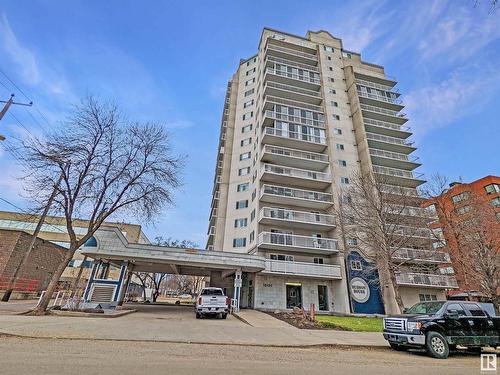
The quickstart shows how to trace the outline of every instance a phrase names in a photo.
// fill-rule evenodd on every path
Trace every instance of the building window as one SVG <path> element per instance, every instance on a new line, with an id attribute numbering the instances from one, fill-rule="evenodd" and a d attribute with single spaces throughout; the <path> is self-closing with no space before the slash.
<path id="1" fill-rule="evenodd" d="M 348 244 L 348 245 L 353 246 L 357 246 L 358 244 L 358 242 L 356 238 L 351 238 L 347 240 Z"/>
<path id="2" fill-rule="evenodd" d="M 255 67 L 251 69 L 246 72 L 246 76 L 249 76 L 250 74 L 255 73 L 256 69 Z"/>
<path id="3" fill-rule="evenodd" d="M 352 57 L 351 53 L 343 52 L 342 51 L 342 55 L 343 57 L 351 59 Z"/>
<path id="4" fill-rule="evenodd" d="M 327 58 L 330 62 L 332 59 L 332 57 L 331 56 L 327 56 Z"/>
<path id="5" fill-rule="evenodd" d="M 334 128 L 333 130 L 333 134 L 337 135 L 341 135 L 342 134 L 342 130 L 338 128 Z"/>
<path id="6" fill-rule="evenodd" d="M 248 132 L 252 130 L 253 126 L 252 124 L 244 126 L 242 128 L 242 133 L 244 133 Z"/>
<path id="7" fill-rule="evenodd" d="M 250 217 L 252 222 L 255 218 L 256 212 L 254 208 L 251 213 L 251 216 Z"/>
<path id="8" fill-rule="evenodd" d="M 331 105 L 334 107 L 338 107 L 338 102 L 334 101 L 331 101 Z"/>
<path id="9" fill-rule="evenodd" d="M 248 206 L 248 202 L 249 204 L 248 200 L 240 200 L 242 201 L 237 201 L 236 204 L 236 209 L 241 209 L 249 207 Z"/>
<path id="10" fill-rule="evenodd" d="M 275 254 L 270 254 L 270 258 L 271 260 L 288 261 L 293 262 L 294 260 L 294 256 L 289 255 Z"/>
<path id="11" fill-rule="evenodd" d="M 255 199 L 256 197 L 256 189 L 254 189 L 252 193 L 251 200 L 252 198 L 252 203 Z"/>
<path id="12" fill-rule="evenodd" d="M 255 236 L 255 231 L 252 231 L 250 234 L 249 238 L 249 242 L 252 243 L 254 242 Z"/>
<path id="13" fill-rule="evenodd" d="M 496 207 L 500 206 L 500 197 L 496 197 L 496 198 L 490 201 L 490 204 L 494 206 L 495 207 Z"/>
<path id="14" fill-rule="evenodd" d="M 240 145 L 243 146 L 250 145 L 252 142 L 252 138 L 250 138 L 252 137 L 241 140 Z"/>
<path id="15" fill-rule="evenodd" d="M 248 86 L 254 83 L 255 81 L 255 77 L 251 79 L 246 81 L 245 84 L 245 86 Z"/>
<path id="16" fill-rule="evenodd" d="M 253 117 L 253 111 L 249 112 L 248 112 L 244 114 L 243 113 L 242 119 L 245 120 L 246 120 Z"/>
<path id="17" fill-rule="evenodd" d="M 332 47 L 324 45 L 324 50 L 328 52 L 334 52 L 334 47 Z"/>
<path id="18" fill-rule="evenodd" d="M 500 192 L 500 185 L 494 183 L 492 184 L 486 185 L 484 188 L 487 194 L 492 194 Z"/>
<path id="19" fill-rule="evenodd" d="M 363 269 L 361 261 L 355 260 L 354 260 L 350 262 L 351 264 L 351 270 L 362 271 Z"/>
<path id="20" fill-rule="evenodd" d="M 419 294 L 419 298 L 420 302 L 435 301 L 437 301 L 437 295 L 425 294 Z"/>
<path id="21" fill-rule="evenodd" d="M 336 94 L 336 90 L 334 89 L 329 89 L 329 93 L 332 94 Z"/>
<path id="22" fill-rule="evenodd" d="M 238 175 L 240 176 L 244 176 L 250 174 L 250 167 L 244 167 L 246 168 L 242 168 L 238 170 Z"/>
<path id="23" fill-rule="evenodd" d="M 342 144 L 336 144 L 336 149 L 339 150 L 344 150 L 344 145 Z"/>
<path id="24" fill-rule="evenodd" d="M 244 103 L 243 108 L 246 108 L 254 104 L 254 100 L 253 99 Z"/>
<path id="25" fill-rule="evenodd" d="M 240 154 L 240 161 L 246 160 L 251 158 L 251 152 L 248 152 Z"/>
<path id="26" fill-rule="evenodd" d="M 233 247 L 245 247 L 246 245 L 246 238 L 234 238 L 233 241 Z"/>
<path id="27" fill-rule="evenodd" d="M 349 178 L 345 177 L 341 177 L 340 182 L 343 184 L 349 184 Z"/>
<path id="28" fill-rule="evenodd" d="M 324 264 L 324 259 L 322 258 L 313 258 L 313 262 L 316 264 Z"/>
<path id="29" fill-rule="evenodd" d="M 328 67 L 329 71 L 333 71 L 333 67 Z"/>
<path id="30" fill-rule="evenodd" d="M 238 184 L 237 187 L 237 192 L 241 192 L 250 190 L 249 189 L 249 185 L 251 184 L 247 183 L 241 183 L 243 184 Z"/>
<path id="31" fill-rule="evenodd" d="M 458 194 L 452 197 L 452 200 L 454 204 L 456 204 L 460 202 L 468 199 L 469 197 L 469 192 L 465 192 Z"/>
<path id="32" fill-rule="evenodd" d="M 338 160 L 338 162 L 339 166 L 344 167 L 348 166 L 347 165 L 347 162 L 344 160 Z"/>
<path id="33" fill-rule="evenodd" d="M 241 218 L 239 219 L 235 219 L 234 226 L 235 228 L 246 227 L 247 225 L 247 218 Z"/>
<path id="34" fill-rule="evenodd" d="M 255 90 L 253 88 L 249 90 L 244 93 L 244 96 L 247 97 L 253 94 Z"/>
<path id="35" fill-rule="evenodd" d="M 335 81 L 333 77 L 330 77 L 328 78 L 329 82 L 334 82 Z"/>
<path id="36" fill-rule="evenodd" d="M 464 206 L 456 209 L 456 213 L 459 215 L 461 215 L 466 214 L 466 213 L 471 211 L 472 209 L 472 207 L 468 205 L 469 206 Z"/>
<path id="37" fill-rule="evenodd" d="M 336 114 L 333 114 L 332 116 L 334 120 L 340 120 L 340 116 Z"/>

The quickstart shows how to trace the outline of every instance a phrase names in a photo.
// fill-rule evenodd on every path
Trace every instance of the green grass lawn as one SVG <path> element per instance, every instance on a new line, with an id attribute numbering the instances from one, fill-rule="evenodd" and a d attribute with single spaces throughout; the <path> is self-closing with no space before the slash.
<path id="1" fill-rule="evenodd" d="M 382 332 L 383 328 L 382 323 L 382 318 L 349 317 L 329 316 L 318 315 L 314 318 L 319 322 L 326 328 L 339 329 L 362 332 Z"/>

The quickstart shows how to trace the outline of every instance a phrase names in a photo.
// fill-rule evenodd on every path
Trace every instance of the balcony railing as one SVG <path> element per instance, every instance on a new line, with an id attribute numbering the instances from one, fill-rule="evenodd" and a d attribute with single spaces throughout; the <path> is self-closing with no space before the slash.
<path id="1" fill-rule="evenodd" d="M 459 288 L 455 277 L 442 275 L 430 274 L 418 273 L 404 272 L 396 274 L 396 282 L 401 285 L 422 286 L 434 287 L 453 288 Z"/>
<path id="2" fill-rule="evenodd" d="M 266 259 L 266 261 L 264 273 L 286 274 L 309 277 L 340 279 L 342 278 L 341 267 L 337 265 L 332 265 L 298 262 L 292 262 L 276 260 Z"/>
<path id="3" fill-rule="evenodd" d="M 406 115 L 401 113 L 398 111 L 391 110 L 374 106 L 369 105 L 362 103 L 361 102 L 360 106 L 362 110 L 368 110 L 366 111 L 374 112 L 391 116 L 401 118 L 406 118 Z"/>
<path id="4" fill-rule="evenodd" d="M 390 98 L 382 95 L 371 93 L 365 92 L 358 90 L 357 91 L 358 95 L 361 97 L 377 100 L 387 102 L 387 103 L 401 105 L 402 103 L 401 99 L 395 98 Z"/>
<path id="5" fill-rule="evenodd" d="M 297 222 L 332 226 L 335 225 L 335 219 L 333 215 L 306 212 L 302 211 L 297 211 L 286 209 L 265 207 L 260 210 L 260 218 L 265 218 Z"/>
<path id="6" fill-rule="evenodd" d="M 327 154 L 322 154 L 318 153 L 299 150 L 288 148 L 270 145 L 265 145 L 263 152 L 264 153 L 300 159 L 311 161 L 314 161 L 326 163 L 330 160 Z"/>
<path id="7" fill-rule="evenodd" d="M 357 84 L 367 87 L 373 88 L 385 91 L 393 92 L 394 93 L 398 93 L 398 90 L 393 87 L 392 87 L 385 85 L 379 84 L 361 79 L 356 78 L 355 80 Z"/>
<path id="8" fill-rule="evenodd" d="M 423 177 L 423 173 L 415 173 L 405 170 L 374 165 L 373 164 L 373 169 L 375 173 L 379 173 L 382 174 L 387 175 L 404 178 L 418 180 L 422 178 Z"/>
<path id="9" fill-rule="evenodd" d="M 319 120 L 298 116 L 294 116 L 274 111 L 270 110 L 265 110 L 265 116 L 277 120 L 294 123 L 317 127 L 325 129 L 325 120 Z"/>
<path id="10" fill-rule="evenodd" d="M 264 184 L 261 189 L 261 194 L 267 194 L 291 198 L 302 199 L 329 203 L 333 202 L 331 194 L 321 192 L 306 190 L 291 188 L 270 185 Z"/>
<path id="11" fill-rule="evenodd" d="M 270 173 L 278 175 L 312 180 L 322 181 L 327 182 L 331 182 L 331 176 L 329 173 L 325 173 L 294 168 L 266 163 L 261 170 L 261 174 L 264 173 Z"/>
<path id="12" fill-rule="evenodd" d="M 265 72 L 272 74 L 280 76 L 305 82 L 319 85 L 320 81 L 319 77 L 311 77 L 307 75 L 303 74 L 298 74 L 272 68 L 268 67 Z"/>
<path id="13" fill-rule="evenodd" d="M 366 132 L 367 139 L 396 145 L 412 147 L 414 143 L 405 139 L 377 134 L 368 132 Z"/>
<path id="14" fill-rule="evenodd" d="M 287 130 L 274 128 L 270 127 L 265 127 L 264 130 L 265 134 L 285 138 L 298 140 L 308 142 L 324 145 L 326 145 L 326 138 L 324 137 L 296 132 L 292 132 Z"/>
<path id="15" fill-rule="evenodd" d="M 380 187 L 380 191 L 384 193 L 391 194 L 406 196 L 416 197 L 420 197 L 419 193 L 418 192 L 415 188 L 410 188 L 399 186 L 389 185 L 385 184 L 381 184 Z"/>
<path id="16" fill-rule="evenodd" d="M 418 157 L 414 156 L 407 156 L 409 155 L 394 152 L 377 149 L 370 148 L 369 151 L 372 156 L 380 157 L 402 161 L 413 163 L 417 163 L 419 159 Z"/>
<path id="17" fill-rule="evenodd" d="M 406 261 L 424 262 L 435 263 L 450 263 L 451 261 L 449 254 L 444 252 L 438 251 L 425 250 L 417 249 L 406 248 L 402 248 L 397 250 L 391 255 L 395 259 Z"/>
<path id="18" fill-rule="evenodd" d="M 327 238 L 320 238 L 288 234 L 265 232 L 261 232 L 259 235 L 259 246 L 264 245 L 272 245 L 290 247 L 295 247 L 307 249 L 312 249 L 325 250 L 334 252 L 338 251 L 338 243 L 336 240 Z"/>
<path id="19" fill-rule="evenodd" d="M 311 54 L 293 49 L 280 46 L 274 44 L 268 43 L 267 45 L 267 49 L 273 50 L 293 55 L 312 60 L 317 61 L 317 56 L 313 54 Z"/>
<path id="20" fill-rule="evenodd" d="M 301 102 L 269 95 L 266 95 L 264 106 L 265 108 L 267 103 L 274 104 L 278 104 L 297 108 L 301 109 L 314 111 L 320 113 L 324 114 L 324 110 L 323 107 L 316 105 Z"/>
<path id="21" fill-rule="evenodd" d="M 406 126 L 388 122 L 366 118 L 364 120 L 365 125 L 369 125 L 379 127 L 381 127 L 392 130 L 404 132 L 410 132 L 410 127 Z"/>
<path id="22" fill-rule="evenodd" d="M 397 214 L 401 215 L 414 216 L 431 219 L 437 219 L 436 213 L 429 210 L 421 207 L 403 206 L 396 204 L 389 204 L 385 207 L 385 211 L 390 213 Z"/>
<path id="23" fill-rule="evenodd" d="M 274 56 L 268 56 L 266 59 L 268 62 L 281 64 L 298 68 L 311 71 L 313 72 L 320 73 L 320 71 L 317 67 L 305 64 L 303 64 L 293 61 L 276 57 Z"/>
<path id="24" fill-rule="evenodd" d="M 436 237 L 433 233 L 431 229 L 427 228 L 419 227 L 415 227 L 400 225 L 396 225 L 393 229 L 393 234 L 409 237 L 416 237 L 428 239 L 432 240 Z"/>
<path id="25" fill-rule="evenodd" d="M 266 87 L 282 90 L 300 94 L 319 98 L 323 97 L 320 91 L 316 91 L 298 87 L 296 86 L 278 83 L 270 81 L 266 82 Z"/>

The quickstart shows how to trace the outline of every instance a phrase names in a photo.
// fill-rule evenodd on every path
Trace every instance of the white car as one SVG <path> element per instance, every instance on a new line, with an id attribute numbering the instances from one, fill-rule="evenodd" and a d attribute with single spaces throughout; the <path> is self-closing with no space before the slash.
<path id="1" fill-rule="evenodd" d="M 195 304 L 195 308 L 196 318 L 199 319 L 204 316 L 209 315 L 220 315 L 222 319 L 226 319 L 228 312 L 229 314 L 230 301 L 229 297 L 225 296 L 223 290 L 220 288 L 203 288 L 197 298 Z"/>

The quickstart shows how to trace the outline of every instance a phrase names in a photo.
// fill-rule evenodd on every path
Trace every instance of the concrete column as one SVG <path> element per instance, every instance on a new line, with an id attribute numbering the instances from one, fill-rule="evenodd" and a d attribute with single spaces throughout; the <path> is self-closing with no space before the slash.
<path id="1" fill-rule="evenodd" d="M 123 305 L 123 301 L 131 279 L 134 266 L 133 264 L 131 265 L 129 265 L 128 268 L 126 280 L 123 287 L 121 288 L 118 300 L 117 306 L 121 306 Z"/>
<path id="2" fill-rule="evenodd" d="M 90 298 L 90 291 L 94 281 L 96 274 L 96 273 L 100 266 L 102 262 L 103 261 L 99 260 L 93 263 L 92 269 L 84 292 L 84 302 L 88 302 Z"/>
<path id="3" fill-rule="evenodd" d="M 236 306 L 236 311 L 239 311 L 240 305 L 240 298 L 242 283 L 242 273 L 241 269 L 237 269 L 235 273 L 234 284 L 234 289 L 235 287 L 234 293 L 234 297 L 237 301 Z"/>
<path id="4" fill-rule="evenodd" d="M 116 284 L 117 286 L 113 297 L 112 302 L 117 302 L 121 293 L 121 292 L 124 288 L 125 281 L 125 277 L 128 266 L 128 262 L 124 262 L 121 267 L 120 270 L 119 279 L 118 279 Z"/>

